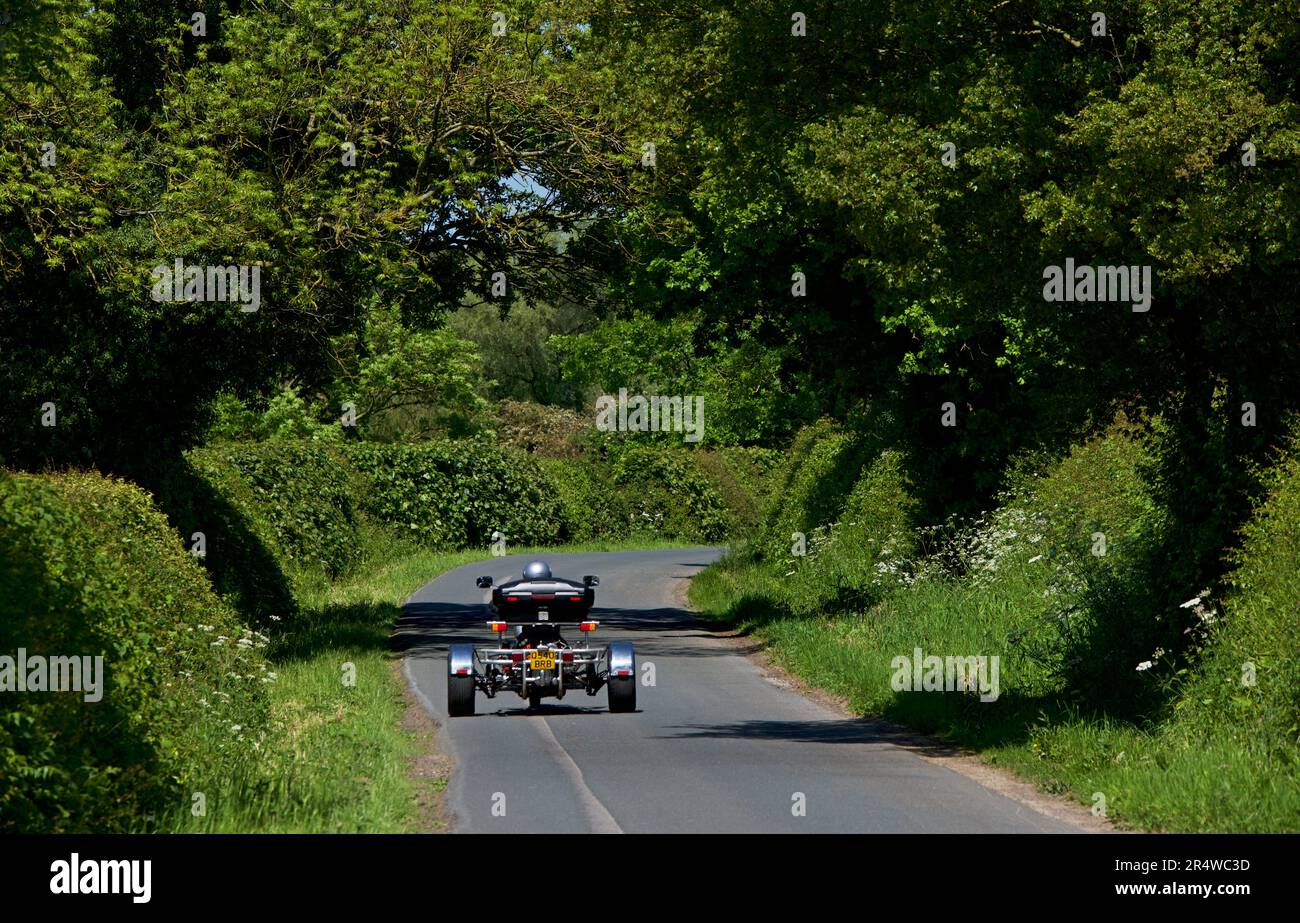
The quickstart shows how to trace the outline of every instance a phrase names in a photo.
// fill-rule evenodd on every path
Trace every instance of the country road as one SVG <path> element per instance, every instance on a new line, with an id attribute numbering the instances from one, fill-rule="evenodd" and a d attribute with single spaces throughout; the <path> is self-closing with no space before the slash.
<path id="1" fill-rule="evenodd" d="M 562 700 L 548 699 L 534 714 L 512 693 L 489 700 L 480 693 L 475 717 L 448 719 L 446 709 L 445 657 L 453 641 L 488 642 L 486 592 L 474 586 L 476 574 L 517 575 L 528 559 L 516 555 L 458 568 L 428 583 L 409 598 L 396 631 L 409 683 L 440 726 L 439 745 L 455 762 L 446 800 L 455 832 L 498 833 L 525 832 L 854 832 L 935 833 L 1072 832 L 1076 829 L 895 744 L 871 722 L 851 720 L 773 680 L 734 640 L 725 639 L 680 607 L 684 582 L 717 557 L 719 548 L 551 555 L 545 557 L 559 577 L 601 576 L 593 617 L 602 623 L 596 640 L 630 640 L 635 644 L 639 669 L 654 664 L 655 686 L 639 686 L 636 714 L 609 714 L 604 690 L 592 698 L 579 691 Z M 796 817 L 797 793 L 802 793 L 807 814 Z"/>

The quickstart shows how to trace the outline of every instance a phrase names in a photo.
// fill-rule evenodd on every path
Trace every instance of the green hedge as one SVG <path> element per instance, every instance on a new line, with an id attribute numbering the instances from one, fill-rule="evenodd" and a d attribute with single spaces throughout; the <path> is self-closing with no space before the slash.
<path id="1" fill-rule="evenodd" d="M 888 449 L 861 470 L 858 478 L 845 498 L 838 519 L 831 524 L 815 526 L 807 536 L 806 555 L 801 559 L 791 554 L 789 588 L 790 608 L 797 612 L 865 610 L 891 590 L 910 579 L 917 545 L 911 517 L 915 505 L 902 454 Z"/>
<path id="2" fill-rule="evenodd" d="M 793 533 L 799 532 L 807 536 L 819 527 L 828 527 L 839 518 L 847 498 L 868 459 L 864 439 L 828 420 L 823 420 L 802 429 L 793 442 L 784 462 L 773 476 L 773 501 L 768 510 L 756 549 L 763 559 L 773 562 L 783 562 L 790 557 Z"/>
<path id="3" fill-rule="evenodd" d="M 761 486 L 775 455 L 761 450 L 734 450 L 728 454 L 629 442 L 568 459 L 543 458 L 484 440 L 438 440 L 414 444 L 351 443 L 339 445 L 304 439 L 222 444 L 190 451 L 183 460 L 156 468 L 147 484 L 187 543 L 197 531 L 205 534 L 206 564 L 216 588 L 253 626 L 264 629 L 296 614 L 304 582 L 318 583 L 348 572 L 359 560 L 368 530 L 383 530 L 435 549 L 487 547 L 494 532 L 502 532 L 510 545 L 546 545 L 568 540 L 620 539 L 639 534 L 690 541 L 718 541 L 758 515 Z"/>
<path id="4" fill-rule="evenodd" d="M 559 540 L 563 528 L 561 503 L 539 463 L 526 454 L 479 440 L 438 441 L 409 445 L 363 443 L 348 446 L 345 453 L 355 468 L 367 477 L 365 509 L 384 524 L 434 547 L 487 547 L 493 532 L 502 532 L 510 544 L 550 544 Z"/>
<path id="5" fill-rule="evenodd" d="M 620 490 L 629 511 L 630 534 L 647 533 L 678 540 L 710 542 L 724 540 L 729 532 L 727 509 L 720 495 L 698 467 L 693 450 L 666 446 L 624 444 L 613 462 L 613 482 Z"/>
<path id="6" fill-rule="evenodd" d="M 190 464 L 199 475 L 221 488 L 222 494 L 248 516 L 259 534 L 283 555 L 290 567 L 318 571 L 332 577 L 346 572 L 355 561 L 359 542 L 355 501 L 363 483 L 351 476 L 336 449 L 319 442 L 272 441 L 260 443 L 227 444 L 189 453 Z"/>
<path id="7" fill-rule="evenodd" d="M 729 446 L 714 449 L 696 450 L 693 457 L 700 471 L 718 493 L 727 510 L 732 534 L 737 537 L 747 536 L 760 525 L 769 502 L 773 475 L 781 461 L 782 453 L 774 449 L 751 447 Z"/>
<path id="8" fill-rule="evenodd" d="M 608 470 L 583 458 L 567 459 L 540 459 L 541 464 L 560 504 L 562 512 L 562 540 L 578 542 L 621 539 L 629 536 L 632 515 L 624 496 Z"/>
<path id="9" fill-rule="evenodd" d="M 364 509 L 384 525 L 434 547 L 486 547 L 494 531 L 502 532 L 510 544 L 544 545 L 566 540 L 625 538 L 637 534 L 692 541 L 715 541 L 727 537 L 733 514 L 699 464 L 697 452 L 677 447 L 625 444 L 605 454 L 594 453 L 571 459 L 541 459 L 509 447 L 501 447 L 479 440 L 437 441 L 412 445 L 354 444 L 344 450 L 352 465 L 366 477 Z"/>
<path id="10" fill-rule="evenodd" d="M 358 501 L 367 488 L 337 448 L 317 441 L 278 441 L 229 443 L 191 451 L 182 459 L 155 470 L 148 485 L 188 545 L 195 532 L 203 532 L 206 542 L 205 564 L 219 593 L 228 598 L 253 626 L 261 628 L 296 615 L 299 584 L 305 580 L 335 577 L 355 565 L 362 545 Z"/>
<path id="11" fill-rule="evenodd" d="M 103 700 L 94 703 L 70 692 L 0 692 L 0 830 L 30 832 L 124 831 L 149 828 L 149 817 L 190 799 L 187 786 L 200 762 L 253 743 L 265 720 L 266 663 L 260 652 L 265 640 L 242 627 L 235 612 L 214 594 L 205 575 L 145 492 L 131 485 L 92 474 L 34 476 L 0 473 L 0 654 L 14 658 L 21 647 L 30 655 L 104 657 Z"/>
<path id="12" fill-rule="evenodd" d="M 1177 604 L 1195 592 L 1196 587 L 1166 587 L 1163 573 L 1168 544 L 1181 539 L 1168 533 L 1167 520 L 1147 477 L 1155 455 L 1151 432 L 1120 418 L 1105 429 L 1072 446 L 1066 455 L 1033 477 L 1022 477 L 1005 498 L 1002 507 L 988 515 L 962 546 L 963 562 L 969 583 L 1017 585 L 1025 601 L 1015 607 L 1024 617 L 1011 642 L 1029 654 L 1049 684 L 1078 691 L 1094 704 L 1133 714 L 1152 704 L 1154 690 L 1134 667 L 1162 649 L 1172 655 L 1182 646 L 1180 620 L 1170 617 Z"/>
<path id="13" fill-rule="evenodd" d="M 1178 706 L 1188 714 L 1204 714 L 1207 725 L 1213 715 L 1225 715 L 1238 743 L 1263 758 L 1270 758 L 1287 765 L 1293 774 L 1300 774 L 1300 615 L 1300 431 L 1294 431 L 1286 452 L 1264 477 L 1267 494 L 1242 532 L 1243 545 L 1230 556 L 1236 567 L 1229 579 L 1229 594 L 1222 611 L 1211 604 L 1203 614 L 1210 632 L 1201 673 Z"/>
<path id="14" fill-rule="evenodd" d="M 365 550 L 369 531 L 385 531 L 435 549 L 485 548 L 499 530 L 510 545 L 542 545 L 643 535 L 687 541 L 720 541 L 756 520 L 776 454 L 770 451 L 738 449 L 714 452 L 624 440 L 596 447 L 575 458 L 543 458 L 484 440 L 437 440 L 414 444 L 346 443 L 275 439 L 262 442 L 226 443 L 190 451 L 183 459 L 156 467 L 147 484 L 187 544 L 198 531 L 206 538 L 205 562 L 217 591 L 259 630 L 296 616 L 302 591 L 352 570 Z"/>

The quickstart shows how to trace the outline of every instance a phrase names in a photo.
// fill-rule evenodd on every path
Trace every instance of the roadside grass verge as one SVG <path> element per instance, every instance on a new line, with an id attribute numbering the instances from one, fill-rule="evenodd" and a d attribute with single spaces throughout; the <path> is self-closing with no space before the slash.
<path id="1" fill-rule="evenodd" d="M 1101 809 L 1122 828 L 1176 832 L 1294 832 L 1300 829 L 1300 771 L 1264 738 L 1235 733 L 1226 714 L 1190 722 L 1176 712 L 1147 720 L 1116 718 L 1063 691 L 1040 690 L 1037 694 L 1016 689 L 1015 675 L 1021 666 L 1013 657 L 1002 661 L 1002 694 L 996 702 L 984 703 L 957 693 L 931 694 L 892 691 L 890 659 L 920 646 L 927 653 L 990 651 L 998 614 L 1015 614 L 1014 602 L 1007 597 L 950 585 L 928 585 L 899 590 L 868 612 L 824 617 L 794 616 L 771 574 L 733 557 L 700 574 L 691 587 L 690 600 L 704 617 L 724 620 L 758 639 L 776 663 L 815 686 L 844 698 L 853 714 L 878 716 L 976 751 L 991 765 L 1004 767 L 1036 783 L 1043 790 Z"/>
<path id="2" fill-rule="evenodd" d="M 186 803 L 161 825 L 163 831 L 223 833 L 356 833 L 423 832 L 421 804 L 446 785 L 446 778 L 416 778 L 410 770 L 420 747 L 413 732 L 403 729 L 404 682 L 394 663 L 401 658 L 390 649 L 390 634 L 406 596 L 447 570 L 492 557 L 483 551 L 435 552 L 376 535 L 369 543 L 354 574 L 331 583 L 323 579 L 303 582 L 300 616 L 275 638 L 267 653 L 276 679 L 267 685 L 270 715 L 266 733 L 236 741 L 214 738 L 207 742 L 214 752 L 238 748 L 233 757 L 220 762 L 226 769 L 195 781 Z M 680 547 L 680 543 L 620 541 L 509 550 L 510 554 L 554 555 L 559 553 Z M 195 815 L 195 793 L 202 793 L 204 814 Z"/>
<path id="3" fill-rule="evenodd" d="M 1158 434 L 1117 419 L 1115 425 L 1072 447 L 1064 457 L 1015 479 L 993 509 L 975 519 L 913 529 L 914 544 L 898 540 L 907 487 L 884 454 L 861 465 L 859 477 L 837 476 L 833 498 L 792 489 L 756 540 L 726 556 L 693 580 L 689 599 L 702 616 L 726 622 L 762 641 L 776 664 L 845 700 L 855 714 L 878 716 L 966 747 L 1058 794 L 1067 795 L 1126 828 L 1175 832 L 1300 832 L 1300 608 L 1300 431 L 1261 481 L 1265 490 L 1234 547 L 1225 552 L 1228 572 L 1190 582 L 1174 566 L 1188 536 L 1173 525 L 1161 501 L 1154 459 Z M 956 690 L 905 691 L 894 658 L 912 659 L 918 647 L 925 657 L 999 657 L 999 691 L 994 702 Z M 845 440 L 832 431 L 806 453 L 828 469 L 846 456 Z M 786 543 L 807 531 L 806 555 Z"/>

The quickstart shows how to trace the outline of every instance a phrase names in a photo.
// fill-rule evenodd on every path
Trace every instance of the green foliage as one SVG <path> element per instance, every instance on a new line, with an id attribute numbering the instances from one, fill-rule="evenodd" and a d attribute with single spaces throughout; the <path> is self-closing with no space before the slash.
<path id="1" fill-rule="evenodd" d="M 629 442 L 618 451 L 612 469 L 614 484 L 621 489 L 629 511 L 631 533 L 648 533 L 676 539 L 705 542 L 718 541 L 727 536 L 728 526 L 725 506 L 721 498 L 696 465 L 691 450 L 634 445 Z"/>
<path id="2" fill-rule="evenodd" d="M 352 464 L 370 479 L 367 489 L 366 509 L 379 521 L 433 548 L 487 547 L 494 532 L 501 532 L 511 544 L 548 544 L 557 540 L 561 527 L 560 506 L 537 462 L 525 455 L 481 441 L 465 440 L 456 442 L 438 441 L 408 445 L 354 444 L 345 450 Z"/>
<path id="3" fill-rule="evenodd" d="M 773 471 L 780 462 L 781 453 L 773 449 L 739 446 L 725 446 L 714 449 L 695 450 L 693 458 L 700 471 L 718 493 L 728 511 L 732 534 L 737 537 L 747 536 L 759 526 L 768 503 Z"/>
<path id="4" fill-rule="evenodd" d="M 1146 659 L 1175 661 L 1181 651 L 1184 620 L 1174 616 L 1176 604 L 1195 594 L 1197 587 L 1170 585 L 1163 569 L 1170 543 L 1176 541 L 1150 482 L 1154 457 L 1153 435 L 1121 418 L 1106 431 L 1076 445 L 1069 454 L 1004 498 L 1004 505 L 960 539 L 962 564 L 972 580 L 997 581 L 999 570 L 1006 570 L 1041 598 L 1037 605 L 1026 600 L 1016 605 L 1021 617 L 1029 617 L 1008 639 L 1024 648 L 1052 680 L 1080 700 L 1121 713 L 1141 712 L 1151 690 L 1135 668 Z"/>
<path id="5" fill-rule="evenodd" d="M 902 454 L 888 449 L 871 459 L 864 454 L 864 443 L 829 422 L 807 427 L 797 438 L 782 478 L 771 478 L 773 499 L 766 524 L 728 566 L 750 589 L 735 603 L 738 616 L 766 620 L 776 616 L 813 616 L 866 609 L 891 592 L 914 581 L 919 541 L 912 520 L 915 505 Z"/>
<path id="6" fill-rule="evenodd" d="M 702 396 L 706 418 L 703 440 L 708 445 L 752 444 L 777 441 L 788 435 L 811 411 L 814 405 L 805 389 L 794 387 L 780 374 L 783 365 L 792 361 L 791 351 L 765 345 L 755 332 L 763 323 L 758 317 L 731 338 L 710 336 L 694 315 L 676 315 L 663 321 L 645 312 L 606 322 L 586 333 L 552 336 L 547 345 L 560 356 L 560 367 L 565 382 L 573 387 L 587 407 L 593 407 L 597 397 L 627 389 L 628 394 Z"/>
<path id="7" fill-rule="evenodd" d="M 355 564 L 364 528 L 358 506 L 365 486 L 334 447 L 320 441 L 287 440 L 223 443 L 190 452 L 182 460 L 155 465 L 147 480 L 173 525 L 190 545 L 194 533 L 203 533 L 207 549 L 203 561 L 218 592 L 235 606 L 249 624 L 267 630 L 275 621 L 293 618 L 298 612 L 298 598 L 307 583 L 344 574 Z"/>
<path id="8" fill-rule="evenodd" d="M 509 546 L 553 544 L 561 540 L 606 540 L 638 535 L 695 541 L 716 541 L 732 531 L 739 509 L 752 508 L 762 469 L 771 462 L 771 452 L 735 449 L 736 457 L 753 458 L 745 484 L 731 480 L 732 505 L 725 503 L 702 472 L 707 453 L 652 445 L 630 446 L 614 456 L 543 459 L 480 439 L 399 444 L 283 439 L 256 442 L 225 442 L 189 452 L 182 462 L 156 466 L 149 482 L 178 531 L 188 540 L 202 531 L 207 549 L 204 562 L 218 591 L 253 625 L 264 628 L 298 615 L 303 594 L 356 568 L 361 550 L 381 531 L 432 549 L 487 548 L 495 532 L 503 533 Z"/>
<path id="9" fill-rule="evenodd" d="M 196 474 L 219 486 L 223 496 L 249 518 L 255 533 L 281 556 L 286 571 L 316 570 L 332 577 L 344 573 L 355 559 L 357 544 L 356 496 L 359 484 L 351 478 L 339 455 L 325 446 L 306 441 L 283 441 L 267 444 L 239 444 L 196 450 L 188 456 Z"/>
<path id="10" fill-rule="evenodd" d="M 206 433 L 205 443 L 277 440 L 297 441 L 307 439 L 339 444 L 344 438 L 344 430 L 337 419 L 321 423 L 319 407 L 314 408 L 296 387 L 285 385 L 271 397 L 260 412 L 254 410 L 243 400 L 228 392 L 218 395 L 212 406 L 212 419 Z"/>
<path id="11" fill-rule="evenodd" d="M 611 472 L 583 458 L 545 459 L 538 460 L 558 500 L 562 511 L 563 537 L 567 540 L 580 542 L 623 539 L 632 534 L 632 517 L 627 498 L 614 482 Z"/>
<path id="12" fill-rule="evenodd" d="M 0 653 L 13 658 L 21 647 L 30 655 L 104 657 L 103 699 L 93 703 L 76 693 L 5 692 L 0 699 L 0 829 L 27 832 L 124 832 L 149 828 L 148 814 L 161 813 L 187 798 L 195 774 L 254 747 L 266 724 L 264 638 L 243 627 L 234 611 L 214 595 L 202 571 L 144 492 L 126 483 L 84 473 L 41 477 L 0 474 Z"/>
<path id="13" fill-rule="evenodd" d="M 655 318 L 662 329 L 687 316 L 697 322 L 696 353 L 706 355 L 749 338 L 763 349 L 740 368 L 761 369 L 765 394 L 797 393 L 796 422 L 823 411 L 841 419 L 860 398 L 891 405 L 927 519 L 988 505 L 1006 464 L 1027 451 L 1063 452 L 1080 433 L 1133 404 L 1164 417 L 1170 429 L 1163 500 L 1192 545 L 1172 564 L 1180 580 L 1199 585 L 1221 576 L 1220 553 L 1248 511 L 1247 463 L 1263 459 L 1296 401 L 1300 348 L 1292 293 L 1300 279 L 1296 200 L 1300 190 L 1300 100 L 1291 63 L 1300 45 L 1300 24 L 1290 3 L 1130 0 L 1108 10 L 1109 34 L 1093 36 L 1087 12 L 1050 0 L 1011 4 L 810 4 L 807 38 L 791 37 L 789 14 L 767 0 L 731 0 L 664 17 L 657 5 L 593 2 L 580 50 L 588 65 L 581 75 L 629 125 L 629 135 L 657 139 L 658 167 L 635 175 L 642 195 L 625 222 L 632 258 L 616 286 L 635 315 Z M 1145 314 L 1121 304 L 1043 303 L 1043 270 L 1068 258 L 1087 265 L 1152 266 L 1156 300 Z M 1235 425 L 1247 400 L 1262 411 L 1255 428 Z M 939 408 L 950 400 L 958 410 L 957 427 L 940 427 Z M 790 291 L 796 271 L 804 275 L 804 297 Z"/>
<path id="14" fill-rule="evenodd" d="M 1172 708 L 1191 751 L 1198 735 L 1229 713 L 1267 742 L 1249 753 L 1287 753 L 1294 742 L 1292 448 L 1272 475 L 1259 475 L 1299 405 L 1300 23 L 1291 2 L 1124 0 L 1108 11 L 1110 34 L 1090 32 L 1087 13 L 1055 1 L 830 4 L 804 6 L 811 33 L 791 36 L 789 12 L 771 0 L 722 0 L 666 16 L 662 4 L 206 2 L 210 35 L 180 28 L 175 9 L 149 0 L 15 0 L 0 19 L 0 464 L 28 470 L 69 464 L 133 473 L 154 490 L 186 540 L 207 536 L 206 564 L 218 591 L 258 628 L 296 613 L 306 588 L 348 572 L 359 547 L 384 530 L 439 549 L 644 534 L 710 542 L 759 527 L 735 582 L 713 585 L 737 612 L 831 613 L 837 635 L 785 618 L 772 625 L 838 682 L 913 634 L 944 643 L 1005 650 L 1016 693 L 1032 704 L 1101 710 L 1102 716 L 1028 732 L 1038 753 L 1096 760 L 1116 740 L 1174 759 L 1141 735 Z M 686 448 L 674 433 L 638 439 L 585 433 L 592 398 L 620 390 L 704 398 L 706 448 Z M 148 297 L 150 267 L 183 260 L 262 268 L 262 310 Z M 1156 299 L 1148 313 L 1121 304 L 1043 303 L 1043 267 L 1078 263 L 1153 267 Z M 581 407 L 581 415 L 513 408 L 501 416 L 499 440 L 419 442 L 430 436 L 492 435 L 483 395 Z M 969 720 L 963 707 L 893 702 L 871 684 L 847 684 L 860 699 L 917 721 Z M 1203 599 L 1236 566 L 1223 623 L 1211 632 Z M 1265 664 L 1269 683 L 1241 691 L 1231 680 L 1243 657 Z M 778 444 L 800 431 L 782 466 L 736 447 Z M 1242 754 L 1235 738 L 1206 730 L 1206 752 Z M 71 551 L 69 581 L 100 579 Z M 357 404 L 358 429 L 337 425 L 345 402 Z M 1107 425 L 1121 407 L 1150 426 Z M 639 164 L 643 143 L 656 143 L 653 170 Z M 20 714 L 3 733 L 36 734 Z M 792 556 L 793 533 L 804 533 L 810 553 Z M 508 17 L 506 35 L 493 35 L 491 12 Z"/>
<path id="15" fill-rule="evenodd" d="M 1007 609 L 984 639 L 1015 647 L 1025 665 L 1020 674 L 1032 688 L 1058 690 L 1096 705 L 1132 710 L 1149 701 L 1152 686 L 1133 670 L 1139 662 L 1166 654 L 1171 663 L 1182 653 L 1185 622 L 1168 610 L 1196 589 L 1169 585 L 1160 570 L 1171 535 L 1148 482 L 1154 458 L 1151 435 L 1122 419 L 1105 432 L 1078 444 L 1068 455 L 1042 469 L 1023 469 L 996 508 L 977 518 L 918 528 L 906 456 L 889 449 L 872 458 L 863 454 L 870 441 L 828 424 L 808 429 L 796 442 L 791 467 L 757 551 L 764 566 L 789 578 L 780 582 L 779 609 L 793 614 L 860 612 L 888 597 L 888 607 L 904 605 L 901 588 L 957 580 L 972 593 L 993 593 Z M 807 556 L 792 555 L 792 532 L 806 534 Z"/>
<path id="16" fill-rule="evenodd" d="M 696 326 L 690 317 L 674 317 L 664 322 L 643 314 L 626 319 L 607 322 L 584 334 L 553 336 L 548 344 L 561 356 L 560 363 L 564 378 L 587 399 L 602 393 L 617 393 L 618 388 L 627 388 L 630 393 L 686 394 L 690 392 L 695 361 L 694 342 Z"/>
<path id="17" fill-rule="evenodd" d="M 638 535 L 694 541 L 717 541 L 730 533 L 736 510 L 728 507 L 701 468 L 703 453 L 679 447 L 620 440 L 601 442 L 584 454 L 569 458 L 541 458 L 482 440 L 430 441 L 411 445 L 349 444 L 344 451 L 351 465 L 367 478 L 364 511 L 378 522 L 433 548 L 487 547 L 494 532 L 502 532 L 510 546 L 552 544 L 559 540 L 606 540 Z M 755 501 L 733 482 L 738 505 L 751 506 Z M 769 453 L 755 452 L 756 457 L 769 461 Z"/>
<path id="18" fill-rule="evenodd" d="M 378 436 L 474 428 L 475 356 L 464 342 L 439 329 L 441 317 L 468 292 L 487 295 L 491 268 L 508 272 L 511 295 L 589 298 L 594 286 L 576 276 L 608 253 L 599 225 L 625 198 L 616 131 L 564 75 L 575 65 L 569 23 L 531 4 L 471 2 L 332 3 L 327 0 L 213 0 L 205 5 L 210 33 L 200 39 L 182 27 L 190 11 L 144 0 L 115 0 L 87 5 L 66 0 L 29 0 L 4 27 L 0 90 L 0 351 L 0 387 L 9 395 L 0 424 L 0 462 L 27 467 L 74 462 L 131 471 L 160 451 L 177 452 L 194 444 L 208 421 L 209 403 L 223 390 L 251 399 L 292 382 L 311 403 L 319 395 L 365 403 Z M 150 269 L 180 258 L 188 265 L 260 266 L 262 306 L 254 313 L 217 300 L 171 303 L 150 298 Z M 371 305 L 401 305 L 400 320 L 379 330 Z M 58 405 L 61 426 L 41 428 L 38 409 L 48 400 Z M 492 33 L 492 12 L 504 12 L 512 28 L 499 37 Z M 56 145 L 56 163 L 39 162 L 46 143 Z"/>
<path id="19" fill-rule="evenodd" d="M 313 418 L 306 402 L 295 388 L 286 386 L 271 398 L 266 409 L 260 418 L 256 433 L 266 439 L 285 440 L 318 439 L 331 442 L 339 442 L 342 438 L 342 429 L 337 425 L 321 424 Z"/>
<path id="20" fill-rule="evenodd" d="M 583 441 L 592 431 L 592 417 L 559 407 L 517 401 L 503 401 L 498 407 L 493 427 L 497 441 L 542 458 L 575 458 L 581 454 Z"/>
<path id="21" fill-rule="evenodd" d="M 241 441 L 265 438 L 265 432 L 261 415 L 255 412 L 240 398 L 228 392 L 223 392 L 214 399 L 212 406 L 212 418 L 205 436 L 205 443 Z"/>
<path id="22" fill-rule="evenodd" d="M 456 335 L 447 326 L 428 331 L 406 327 L 396 309 L 372 309 L 360 338 L 341 338 L 339 352 L 355 352 L 355 358 L 344 363 L 350 367 L 345 378 L 334 386 L 336 408 L 349 401 L 355 404 L 358 430 L 366 438 L 410 441 L 435 435 L 464 436 L 482 428 L 487 406 L 479 392 L 486 386 L 479 368 L 479 357 L 473 343 Z"/>
<path id="23" fill-rule="evenodd" d="M 516 299 L 505 313 L 500 304 L 488 301 L 464 306 L 448 317 L 448 325 L 458 336 L 474 343 L 481 358 L 483 374 L 490 382 L 486 390 L 490 399 L 577 406 L 583 398 L 571 384 L 562 380 L 559 358 L 550 337 L 554 335 L 570 335 L 592 326 L 594 319 L 592 308 L 580 302 Z"/>
<path id="24" fill-rule="evenodd" d="M 1264 478 L 1266 494 L 1243 530 L 1243 544 L 1231 555 L 1235 567 L 1228 579 L 1228 592 L 1221 612 L 1210 601 L 1198 614 L 1207 640 L 1201 667 L 1177 706 L 1189 723 L 1208 722 L 1225 715 L 1233 742 L 1264 761 L 1274 761 L 1298 771 L 1297 748 L 1300 744 L 1300 664 L 1295 656 L 1300 635 L 1300 468 L 1300 427 L 1293 426 L 1290 444 Z"/>
<path id="25" fill-rule="evenodd" d="M 768 512 L 758 549 L 765 560 L 784 563 L 789 560 L 794 533 L 810 534 L 817 528 L 831 525 L 838 517 L 863 465 L 865 446 L 859 437 L 829 420 L 823 420 L 800 431 L 789 450 L 784 464 L 775 475 L 774 503 Z"/>
<path id="26" fill-rule="evenodd" d="M 910 516 L 915 505 L 900 452 L 887 450 L 864 466 L 844 501 L 843 508 L 834 522 L 813 527 L 807 538 L 806 556 L 787 558 L 792 571 L 789 582 L 789 604 L 793 611 L 808 613 L 866 609 L 892 590 L 910 581 L 917 543 Z"/>

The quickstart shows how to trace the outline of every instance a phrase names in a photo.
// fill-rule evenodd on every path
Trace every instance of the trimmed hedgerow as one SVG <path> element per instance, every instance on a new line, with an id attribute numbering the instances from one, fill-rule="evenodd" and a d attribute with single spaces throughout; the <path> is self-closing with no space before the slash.
<path id="1" fill-rule="evenodd" d="M 355 560 L 359 543 L 355 507 L 358 482 L 354 481 L 337 451 L 317 441 L 274 441 L 259 443 L 233 443 L 189 453 L 193 468 L 212 483 L 221 485 L 223 495 L 244 511 L 293 567 L 316 570 L 333 577 L 345 572 Z"/>
<path id="2" fill-rule="evenodd" d="M 188 545 L 196 532 L 203 534 L 206 547 L 204 562 L 219 593 L 231 601 L 252 626 L 261 627 L 296 614 L 301 582 L 335 577 L 354 566 L 363 547 L 357 505 L 365 487 L 336 447 L 309 440 L 276 440 L 264 442 L 228 443 L 189 452 L 184 458 L 160 467 L 151 475 L 149 486 Z"/>
<path id="3" fill-rule="evenodd" d="M 727 509 L 733 536 L 744 536 L 753 531 L 762 520 L 765 508 L 768 503 L 773 472 L 780 462 L 781 453 L 773 449 L 754 447 L 727 446 L 713 449 L 696 450 L 693 457 L 699 469 L 718 493 Z"/>
<path id="4" fill-rule="evenodd" d="M 29 655 L 103 657 L 103 699 L 94 703 L 73 692 L 0 693 L 0 830 L 31 832 L 109 832 L 149 829 L 152 817 L 190 797 L 185 787 L 199 768 L 251 744 L 264 726 L 267 667 L 260 650 L 266 639 L 241 626 L 237 614 L 214 594 L 203 572 L 145 493 L 133 485 L 92 474 L 14 475 L 0 474 L 0 654 L 15 658 L 20 647 Z"/>
<path id="5" fill-rule="evenodd" d="M 691 541 L 717 541 L 726 537 L 729 527 L 726 507 L 720 496 L 697 466 L 691 449 L 624 444 L 617 453 L 613 465 L 613 481 L 621 490 L 629 509 L 630 533 L 651 533 L 667 538 Z"/>
<path id="6" fill-rule="evenodd" d="M 830 525 L 816 525 L 806 537 L 805 557 L 790 556 L 790 601 L 795 611 L 812 612 L 831 610 L 866 609 L 910 577 L 909 570 L 917 547 L 911 517 L 916 504 L 912 496 L 902 454 L 888 449 L 864 467 L 844 501 L 841 517 Z"/>
<path id="7" fill-rule="evenodd" d="M 500 532 L 513 544 L 547 544 L 557 542 L 562 530 L 562 509 L 552 485 L 536 460 L 513 449 L 498 447 L 482 440 L 434 441 L 412 445 L 360 444 L 348 446 L 345 451 L 352 464 L 368 478 L 365 503 L 367 511 L 383 523 L 432 547 L 445 548 L 487 546 L 494 532 Z"/>
<path id="8" fill-rule="evenodd" d="M 817 527 L 828 527 L 837 520 L 866 460 L 866 440 L 827 419 L 802 429 L 792 444 L 784 463 L 773 476 L 773 501 L 765 518 L 761 538 L 754 549 L 767 561 L 782 562 L 789 558 L 793 533 L 811 534 Z"/>
<path id="9" fill-rule="evenodd" d="M 625 499 L 608 471 L 584 459 L 541 459 L 540 462 L 554 490 L 562 511 L 562 539 L 581 542 L 605 539 L 619 539 L 628 537 L 631 524 L 631 514 Z"/>

